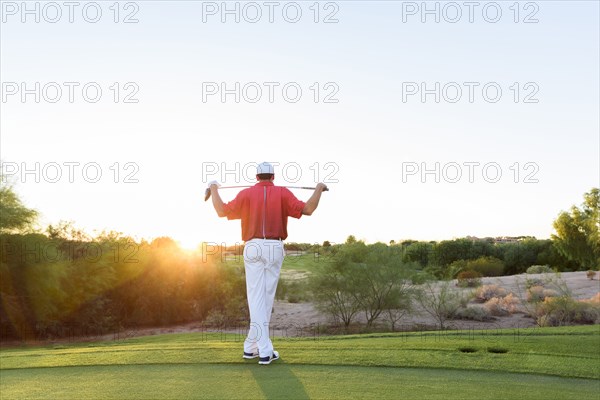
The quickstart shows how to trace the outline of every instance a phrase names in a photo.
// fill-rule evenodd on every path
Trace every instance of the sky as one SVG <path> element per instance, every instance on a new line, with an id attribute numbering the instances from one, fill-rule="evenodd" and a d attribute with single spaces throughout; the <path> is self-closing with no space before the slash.
<path id="1" fill-rule="evenodd" d="M 41 227 L 64 219 L 87 231 L 115 230 L 138 238 L 169 236 L 190 248 L 203 241 L 229 244 L 242 241 L 239 221 L 220 220 L 203 194 L 209 180 L 217 179 L 224 185 L 253 184 L 253 165 L 264 160 L 276 163 L 276 184 L 310 186 L 323 180 L 329 187 L 314 215 L 289 222 L 289 242 L 343 242 L 349 234 L 370 242 L 410 239 L 439 240 L 468 236 L 533 236 L 549 239 L 558 213 L 582 202 L 584 192 L 600 185 L 599 3 L 595 1 L 466 2 L 344 1 L 326 2 L 206 2 L 194 1 L 76 2 L 72 7 L 60 2 L 2 2 L 0 33 L 0 158 L 3 172 L 27 206 L 39 210 Z M 234 198 L 237 189 L 222 189 L 224 201 Z M 308 200 L 310 191 L 293 190 L 298 198 Z"/>

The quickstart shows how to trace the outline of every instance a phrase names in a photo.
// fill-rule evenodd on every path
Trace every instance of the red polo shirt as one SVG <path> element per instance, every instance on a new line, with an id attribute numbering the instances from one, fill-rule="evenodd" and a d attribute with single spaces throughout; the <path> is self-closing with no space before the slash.
<path id="1" fill-rule="evenodd" d="M 247 241 L 254 238 L 279 238 L 283 240 L 287 238 L 287 217 L 301 218 L 305 202 L 298 200 L 287 188 L 276 186 L 271 181 L 258 182 L 255 186 L 243 190 L 230 202 L 224 205 L 225 213 L 229 220 L 241 219 L 242 233 L 242 240 Z"/>

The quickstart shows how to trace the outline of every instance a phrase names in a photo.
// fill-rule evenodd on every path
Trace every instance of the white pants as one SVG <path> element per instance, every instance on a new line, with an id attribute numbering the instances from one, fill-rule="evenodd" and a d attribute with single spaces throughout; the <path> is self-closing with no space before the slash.
<path id="1" fill-rule="evenodd" d="M 244 252 L 244 259 L 246 278 L 247 295 L 250 317 L 250 328 L 244 344 L 244 352 L 251 353 L 258 352 L 260 357 L 268 357 L 272 355 L 273 346 L 269 336 L 269 325 L 277 286 L 284 257 L 284 244 L 281 240 L 259 239 L 253 239 L 245 243 Z"/>

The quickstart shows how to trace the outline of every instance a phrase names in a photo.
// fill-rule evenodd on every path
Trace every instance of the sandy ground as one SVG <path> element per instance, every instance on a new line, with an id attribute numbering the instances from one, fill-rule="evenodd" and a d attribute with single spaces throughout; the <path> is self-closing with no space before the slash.
<path id="1" fill-rule="evenodd" d="M 272 335 L 283 337 L 295 337 L 302 336 L 307 337 L 323 335 L 323 329 L 334 322 L 317 310 L 312 303 L 289 303 L 285 301 L 276 301 L 274 307 L 271 321 Z M 482 284 L 495 284 L 513 293 L 525 303 L 525 279 L 539 279 L 544 282 L 550 287 L 554 285 L 564 283 L 574 298 L 580 300 L 589 299 L 600 292 L 600 283 L 598 274 L 594 280 L 589 280 L 584 272 L 561 273 L 560 278 L 555 274 L 525 274 L 493 278 L 482 278 Z M 121 340 L 132 337 L 174 333 L 201 332 L 214 332 L 233 333 L 239 335 L 239 340 L 243 341 L 247 328 L 246 324 L 223 330 L 205 327 L 200 323 L 196 322 L 187 324 L 168 327 L 129 329 L 124 331 L 92 336 L 61 339 L 42 343 L 87 342 L 110 340 Z M 450 320 L 447 324 L 448 329 L 482 329 L 527 328 L 536 326 L 534 319 L 528 316 L 526 307 L 521 307 L 519 312 L 505 317 L 497 317 L 491 322 L 482 322 L 462 320 Z M 414 315 L 406 316 L 396 324 L 396 330 L 404 331 L 436 329 L 436 323 L 433 318 L 417 310 Z M 14 343 L 4 342 L 1 347 L 9 347 L 13 345 L 22 345 L 22 342 Z M 357 315 L 357 321 L 362 322 L 366 321 L 364 315 Z M 295 274 L 294 278 L 301 278 L 303 274 Z M 467 292 L 474 289 L 458 289 Z"/>
<path id="2" fill-rule="evenodd" d="M 496 284 L 515 294 L 521 299 L 525 299 L 525 283 L 526 279 L 538 279 L 545 282 L 549 282 L 551 286 L 562 279 L 566 284 L 573 297 L 578 300 L 588 299 L 600 292 L 600 282 L 598 272 L 593 280 L 588 279 L 584 270 L 579 272 L 566 272 L 559 275 L 553 274 L 524 274 L 493 278 L 482 278 L 482 284 Z"/>
<path id="3" fill-rule="evenodd" d="M 492 278 L 482 278 L 482 285 L 495 284 L 516 295 L 522 302 L 526 304 L 526 290 L 525 283 L 527 279 L 539 279 L 549 287 L 559 286 L 564 282 L 574 298 L 579 300 L 588 299 L 600 292 L 600 282 L 597 275 L 594 280 L 587 279 L 586 272 L 569 272 L 560 274 L 560 278 L 555 274 L 524 274 Z M 284 337 L 298 331 L 298 335 L 304 335 L 314 330 L 315 327 L 324 326 L 334 323 L 328 317 L 317 311 L 312 303 L 291 303 L 276 301 L 271 324 L 275 332 L 281 332 Z M 520 307 L 520 312 L 504 317 L 496 317 L 494 321 L 482 322 L 463 320 L 454 320 L 448 321 L 448 327 L 452 329 L 482 329 L 523 328 L 536 326 L 535 320 L 528 316 L 527 307 Z M 436 324 L 434 319 L 423 312 L 417 310 L 414 315 L 406 316 L 397 323 L 396 330 L 435 329 Z M 366 321 L 364 315 L 358 315 L 357 320 L 361 322 Z M 473 290 L 471 287 L 464 289 L 457 289 L 466 293 Z"/>

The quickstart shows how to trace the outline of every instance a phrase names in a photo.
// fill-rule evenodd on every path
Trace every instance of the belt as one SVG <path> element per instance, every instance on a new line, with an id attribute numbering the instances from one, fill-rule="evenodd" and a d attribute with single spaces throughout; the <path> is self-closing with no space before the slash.
<path id="1" fill-rule="evenodd" d="M 254 237 L 249 240 L 261 239 L 264 240 L 276 240 L 281 241 L 283 240 L 279 237 Z"/>

